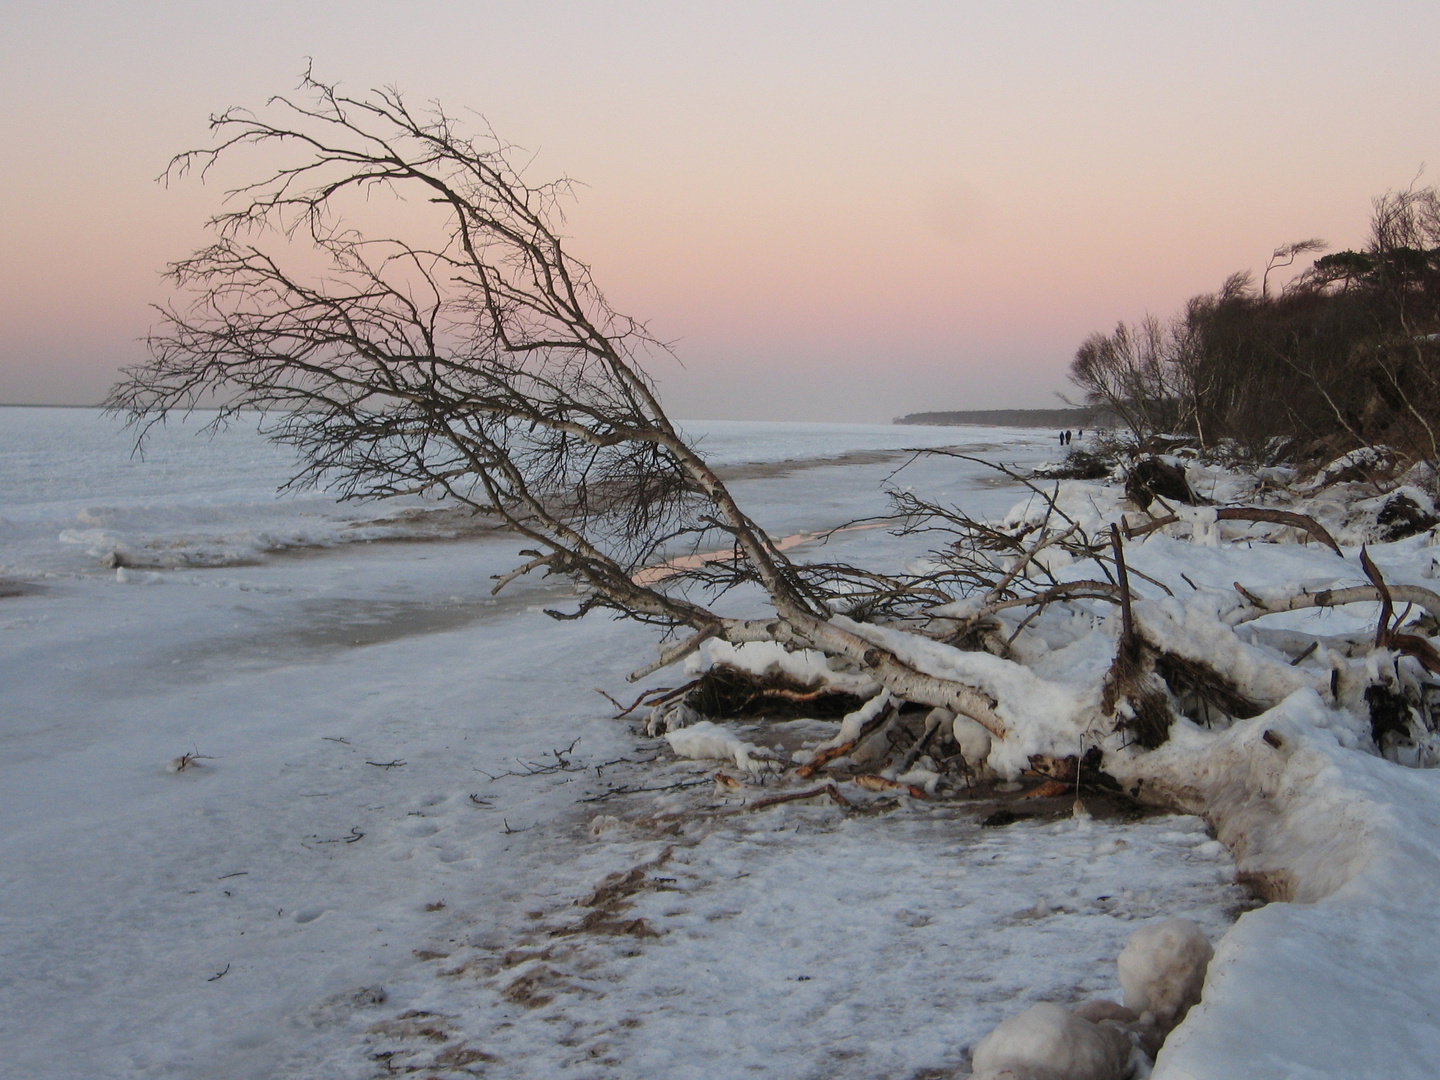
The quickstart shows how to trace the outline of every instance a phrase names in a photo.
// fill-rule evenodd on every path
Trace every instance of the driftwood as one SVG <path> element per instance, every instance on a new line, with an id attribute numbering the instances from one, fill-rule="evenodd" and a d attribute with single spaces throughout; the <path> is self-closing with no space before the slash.
<path id="1" fill-rule="evenodd" d="M 698 685 L 698 680 L 693 680 L 681 686 L 673 688 L 669 687 L 652 688 L 640 694 L 630 706 L 624 706 L 615 698 L 603 689 L 594 688 L 595 692 L 606 698 L 619 710 L 614 718 L 622 719 L 643 705 L 648 706 L 655 706 L 683 695 Z"/>
<path id="2" fill-rule="evenodd" d="M 1217 521 L 1248 521 L 1284 525 L 1304 532 L 1339 555 L 1344 555 L 1338 544 L 1330 534 L 1319 522 L 1308 516 L 1286 511 L 1267 508 L 1226 507 L 1215 510 Z M 1174 514 L 1168 514 L 1139 526 L 1124 525 L 1126 537 L 1133 540 L 1186 519 Z"/>
<path id="3" fill-rule="evenodd" d="M 924 799 L 929 797 L 923 788 L 903 783 L 873 774 L 861 774 L 851 778 L 852 782 L 864 789 L 875 792 L 888 791 L 903 791 L 915 798 Z"/>
<path id="4" fill-rule="evenodd" d="M 1285 525 L 1307 533 L 1315 540 L 1330 548 L 1336 555 L 1343 555 L 1340 547 L 1327 530 L 1311 517 L 1286 511 L 1264 508 L 1222 508 L 1216 511 L 1217 521 L 1234 520 L 1261 522 Z"/>
<path id="5" fill-rule="evenodd" d="M 1246 602 L 1225 613 L 1224 620 L 1233 626 L 1270 614 L 1318 607 L 1323 608 L 1363 602 L 1383 602 L 1380 589 L 1374 585 L 1329 589 L 1311 590 L 1301 587 L 1279 594 L 1272 593 L 1262 596 L 1254 590 L 1236 583 L 1236 590 Z M 1388 585 L 1387 589 L 1393 601 L 1416 605 L 1440 621 L 1440 595 L 1429 589 L 1413 585 Z"/>
<path id="6" fill-rule="evenodd" d="M 1377 624 L 1375 641 L 1377 647 L 1392 649 L 1415 658 L 1431 673 L 1440 673 L 1440 654 L 1428 640 L 1417 635 L 1400 632 L 1399 628 L 1403 623 L 1409 611 L 1393 619 L 1393 604 L 1391 592 L 1378 569 L 1370 558 L 1366 549 L 1362 547 L 1361 562 L 1366 574 L 1370 578 L 1381 598 L 1381 610 Z"/>

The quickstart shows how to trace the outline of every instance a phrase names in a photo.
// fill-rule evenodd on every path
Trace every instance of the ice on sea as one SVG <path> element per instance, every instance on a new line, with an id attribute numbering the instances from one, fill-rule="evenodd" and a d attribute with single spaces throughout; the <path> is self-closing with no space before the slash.
<path id="1" fill-rule="evenodd" d="M 257 416 L 242 416 L 212 435 L 207 429 L 215 414 L 201 411 L 150 430 L 142 453 L 135 453 L 134 432 L 96 409 L 0 408 L 0 578 L 79 573 L 121 564 L 150 569 L 190 569 L 245 564 L 273 552 L 397 538 L 463 535 L 468 518 L 420 497 L 346 504 L 313 489 L 278 493 L 291 475 L 291 453 L 256 436 Z M 713 465 L 725 467 L 891 452 L 910 447 L 947 445 L 956 441 L 956 429 L 918 426 L 691 421 L 682 427 L 702 444 Z M 995 428 L 964 431 L 964 440 L 985 445 L 998 434 Z"/>

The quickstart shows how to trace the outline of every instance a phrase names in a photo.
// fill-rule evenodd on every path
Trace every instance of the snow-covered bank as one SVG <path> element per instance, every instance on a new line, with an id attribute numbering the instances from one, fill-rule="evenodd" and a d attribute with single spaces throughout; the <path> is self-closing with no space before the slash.
<path id="1" fill-rule="evenodd" d="M 1345 483 L 1323 488 L 1328 470 L 1284 506 L 1316 517 L 1349 547 L 1336 552 L 1244 524 L 1221 526 L 1213 509 L 1181 507 L 1126 548 L 1132 567 L 1143 572 L 1133 618 L 1148 647 L 1203 666 L 1240 695 L 1236 709 L 1261 705 L 1260 715 L 1209 731 L 1182 717 L 1157 751 L 1109 742 L 1105 765 L 1124 785 L 1144 788 L 1145 798 L 1202 813 L 1234 855 L 1241 878 L 1278 903 L 1245 915 L 1220 944 L 1200 1005 L 1168 1040 L 1155 1065 L 1156 1078 L 1432 1076 L 1440 1059 L 1439 970 L 1428 955 L 1435 936 L 1430 901 L 1440 883 L 1440 773 L 1408 766 L 1434 763 L 1435 724 L 1424 657 L 1435 623 L 1413 622 L 1409 644 L 1386 635 L 1412 614 L 1408 607 L 1388 630 L 1378 602 L 1328 604 L 1347 595 L 1376 597 L 1380 578 L 1428 611 L 1434 596 L 1419 585 L 1434 576 L 1434 529 L 1389 542 L 1384 509 L 1408 498 L 1431 520 L 1428 495 L 1403 486 Z M 1067 657 L 1079 644 L 1063 617 L 1019 655 L 1057 691 L 1085 665 Z M 1096 533 L 1126 511 L 1114 488 L 1062 483 L 1056 502 Z M 1014 742 L 1048 741 L 1047 753 L 1064 753 L 1066 709 L 1051 708 L 1042 723 L 1023 722 Z M 1245 497 L 1253 480 L 1193 466 L 1189 473 L 1225 498 Z M 1043 697 L 1032 687 L 1001 686 L 992 674 L 987 685 L 1021 704 Z M 929 665 L 984 662 L 920 653 L 946 651 L 923 643 L 909 650 Z M 1011 512 L 1010 522 L 1035 521 L 1047 504 L 1038 499 Z M 1062 581 L 1084 578 L 1087 570 L 1064 559 L 1051 562 Z M 1085 727 L 1087 701 L 1072 705 L 1071 740 Z M 1188 676 L 1181 670 L 1170 688 L 1177 705 Z M 1189 700 L 1193 719 L 1211 716 L 1199 699 Z M 1368 541 L 1372 568 L 1363 567 L 1358 545 Z"/>
<path id="2" fill-rule="evenodd" d="M 1265 930 L 1235 935 L 1249 962 L 1223 947 L 1205 1002 L 1158 1060 L 1159 1074 L 1199 1078 L 1235 1075 L 1244 1056 L 1213 1051 L 1237 1038 L 1230 1025 L 1243 1016 L 1248 1075 L 1333 1075 L 1331 1060 L 1356 1068 L 1381 1056 L 1379 1041 L 1349 1030 L 1345 989 L 1356 938 L 1429 941 L 1427 897 L 1435 885 L 1434 829 L 1440 805 L 1433 767 L 1439 746 L 1431 679 L 1440 666 L 1434 643 L 1440 596 L 1418 583 L 1434 575 L 1435 519 L 1428 495 L 1396 476 L 1342 480 L 1343 470 L 1321 470 L 1322 483 L 1267 490 L 1269 479 L 1191 464 L 1189 477 L 1229 506 L 1165 506 L 1147 515 L 1121 486 L 1073 482 L 1039 488 L 1001 519 L 982 520 L 912 501 L 910 515 L 945 536 L 928 558 L 907 563 L 909 578 L 887 579 L 892 598 L 912 587 L 930 603 L 852 618 L 838 613 L 793 637 L 820 643 L 839 670 L 874 675 L 887 688 L 845 717 L 834 737 L 796 752 L 797 778 L 812 784 L 818 762 L 832 783 L 792 795 L 844 797 L 833 782 L 895 786 L 921 776 L 960 785 L 977 759 L 1004 778 L 1030 769 L 1080 785 L 1086 754 L 1134 796 L 1205 815 L 1235 854 L 1242 878 L 1300 915 L 1254 916 L 1244 925 L 1283 928 L 1264 949 Z M 1390 982 L 1416 998 L 1392 1012 L 1407 1050 L 1386 1064 L 1404 1075 L 1430 1075 L 1440 1046 L 1427 970 L 1417 979 L 1409 951 L 1370 948 L 1370 986 Z M 1308 977 L 1314 957 L 1289 963 L 1290 952 L 1324 936 L 1341 899 L 1367 909 L 1337 937 L 1338 970 L 1321 982 Z M 943 749 L 957 711 L 989 731 L 979 758 Z M 755 645 L 727 663 L 766 693 L 773 661 Z M 690 720 L 690 699 L 658 708 L 653 722 L 664 728 Z M 887 709 L 893 697 L 935 708 L 923 721 Z M 710 725 L 703 741 L 724 748 L 742 757 L 735 737 Z M 1075 1080 L 1120 1080 L 1110 1066 L 1074 1073 Z M 1292 1037 L 1263 1046 L 1263 1032 L 1285 1025 Z M 1382 994 L 1372 994 L 1373 1031 L 1387 1011 Z M 1184 462 L 1166 462 L 1183 490 Z M 1307 1008 L 1318 1017 L 1292 1022 L 1292 1012 Z M 1291 938 L 1289 920 L 1311 930 Z"/>
<path id="3" fill-rule="evenodd" d="M 1244 874 L 1283 901 L 1244 915 L 1218 946 L 1201 1004 L 1169 1039 L 1156 1064 L 1155 1080 L 1207 1080 L 1238 1076 L 1261 1078 L 1434 1075 L 1440 1053 L 1440 968 L 1432 957 L 1437 940 L 1431 900 L 1440 890 L 1440 777 L 1433 771 L 1411 770 L 1343 746 L 1324 726 L 1326 708 L 1313 691 L 1300 691 L 1279 706 L 1218 736 L 1181 735 L 1159 753 L 1170 760 L 1149 773 L 1174 776 L 1176 801 L 1205 808 Z"/>

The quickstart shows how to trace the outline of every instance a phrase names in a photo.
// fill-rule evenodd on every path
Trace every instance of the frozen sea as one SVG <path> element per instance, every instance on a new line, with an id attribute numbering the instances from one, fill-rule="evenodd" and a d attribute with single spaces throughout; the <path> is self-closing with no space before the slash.
<path id="1" fill-rule="evenodd" d="M 1064 821 L 986 830 L 953 806 L 910 807 L 877 817 L 847 817 L 835 807 L 796 805 L 738 818 L 693 815 L 704 763 L 679 762 L 613 713 L 594 688 L 633 693 L 623 677 L 655 654 L 652 630 L 598 618 L 556 624 L 539 610 L 567 599 L 562 585 L 524 580 L 492 599 L 490 578 L 515 564 L 517 543 L 426 502 L 340 503 L 319 491 L 280 494 L 290 461 L 243 425 L 207 438 L 202 416 L 158 431 L 141 458 L 118 423 L 90 410 L 5 408 L 0 410 L 0 1020 L 5 1075 L 155 1078 L 450 1076 L 579 1077 L 964 1077 L 968 1045 L 1028 1003 L 1115 993 L 1114 957 L 1137 919 L 1187 913 L 1218 938 L 1241 900 L 1228 856 L 1193 818 L 1163 817 L 1126 825 Z M 896 476 L 909 448 L 950 445 L 984 458 L 1034 464 L 1053 453 L 1050 432 L 970 428 L 700 422 L 685 425 L 755 518 L 778 533 L 817 532 L 884 509 L 886 484 L 906 483 L 979 514 L 1001 513 L 1024 494 L 990 470 L 957 458 L 920 458 Z M 625 919 L 644 918 L 645 934 L 591 919 L 605 881 L 643 880 Z M 903 561 L 920 551 L 876 529 L 830 540 L 852 559 Z"/>

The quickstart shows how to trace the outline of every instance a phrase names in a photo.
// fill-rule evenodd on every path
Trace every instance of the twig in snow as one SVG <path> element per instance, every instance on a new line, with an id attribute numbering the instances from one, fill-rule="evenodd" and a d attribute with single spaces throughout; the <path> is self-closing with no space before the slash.
<path id="1" fill-rule="evenodd" d="M 1256 607 L 1263 608 L 1266 606 L 1264 601 L 1237 582 L 1232 582 L 1233 587 L 1247 602 Z"/>
<path id="2" fill-rule="evenodd" d="M 408 763 L 403 760 L 397 759 L 387 762 L 382 762 L 372 761 L 368 759 L 364 762 L 368 765 L 384 768 L 389 768 L 402 767 Z"/>
<path id="3" fill-rule="evenodd" d="M 487 776 L 492 782 L 498 779 L 508 777 L 525 777 L 550 774 L 558 772 L 573 772 L 587 770 L 589 766 L 574 764 L 568 757 L 581 739 L 577 737 L 565 750 L 552 750 L 549 754 L 556 759 L 553 763 L 541 764 L 537 762 L 520 762 L 525 771 L 521 772 L 511 771 L 496 775 L 477 769 L 482 775 Z"/>
<path id="4" fill-rule="evenodd" d="M 602 689 L 595 688 L 595 691 L 606 698 L 620 710 L 614 718 L 621 719 L 643 705 L 659 705 L 689 691 L 698 685 L 698 680 L 693 680 L 679 687 L 669 687 L 653 688 L 644 692 L 628 707 L 623 706 L 619 701 Z"/>
<path id="5" fill-rule="evenodd" d="M 212 982 L 217 981 L 225 976 L 230 969 L 231 964 L 227 964 L 225 968 L 206 980 L 208 982 Z"/>
<path id="6" fill-rule="evenodd" d="M 248 874 L 248 871 L 239 871 L 220 876 L 217 880 L 225 880 L 232 877 L 239 876 L 243 876 Z"/>
<path id="7" fill-rule="evenodd" d="M 685 781 L 670 785 L 658 787 L 644 787 L 636 788 L 626 787 L 614 788 L 600 795 L 583 798 L 579 802 L 584 803 L 590 803 L 604 801 L 612 797 L 633 794 L 667 792 L 690 788 L 713 782 L 709 776 L 697 780 Z"/>
<path id="8" fill-rule="evenodd" d="M 363 838 L 366 834 L 353 825 L 349 835 L 334 839 L 322 840 L 317 837 L 312 837 L 317 844 L 328 844 L 341 843 L 352 844 Z"/>
<path id="9" fill-rule="evenodd" d="M 197 748 L 192 748 L 191 752 L 186 753 L 172 760 L 169 765 L 170 771 L 178 773 L 191 768 L 198 768 L 201 761 L 206 760 L 213 760 L 213 756 L 200 754 Z"/>

